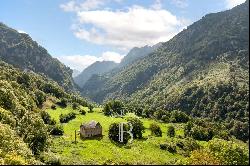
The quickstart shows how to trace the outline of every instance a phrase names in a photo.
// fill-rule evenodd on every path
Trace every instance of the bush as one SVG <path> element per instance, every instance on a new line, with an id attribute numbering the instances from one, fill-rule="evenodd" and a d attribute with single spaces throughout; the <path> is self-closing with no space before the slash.
<path id="1" fill-rule="evenodd" d="M 45 124 L 50 124 L 51 122 L 51 116 L 45 111 L 41 111 L 41 116 Z"/>
<path id="2" fill-rule="evenodd" d="M 202 127 L 200 126 L 196 126 L 196 125 L 192 128 L 191 133 L 191 135 L 194 139 L 202 141 L 208 141 L 212 139 L 214 134 L 213 135 L 213 131 L 211 129 Z"/>
<path id="3" fill-rule="evenodd" d="M 190 165 L 222 165 L 220 161 L 220 160 L 217 159 L 213 154 L 208 151 L 204 150 L 196 150 L 192 152 L 190 158 L 188 158 L 187 164 Z"/>
<path id="4" fill-rule="evenodd" d="M 88 105 L 89 111 L 89 112 L 93 112 L 93 110 L 94 106 L 90 104 Z"/>
<path id="5" fill-rule="evenodd" d="M 207 147 L 210 152 L 217 158 L 221 161 L 223 165 L 248 165 L 249 163 L 249 149 L 248 149 L 245 147 L 238 144 L 234 143 L 231 141 L 227 141 L 220 139 L 213 139 L 208 142 L 208 146 Z"/>
<path id="6" fill-rule="evenodd" d="M 184 127 L 184 136 L 186 137 L 191 136 L 191 130 L 194 125 L 193 122 L 190 121 L 186 123 Z"/>
<path id="7" fill-rule="evenodd" d="M 236 138 L 242 140 L 246 142 L 249 138 L 249 124 L 248 122 L 244 123 L 239 121 L 234 121 L 234 123 L 232 129 L 230 130 L 230 134 L 234 135 Z"/>
<path id="8" fill-rule="evenodd" d="M 135 139 L 139 138 L 140 140 L 142 137 L 143 131 L 144 133 L 145 127 L 144 128 L 143 123 L 137 118 L 133 118 L 131 117 L 126 120 L 133 126 L 132 132 L 133 134 L 133 138 Z"/>
<path id="9" fill-rule="evenodd" d="M 169 126 L 167 131 L 167 135 L 170 137 L 175 137 L 175 128 L 173 126 Z"/>
<path id="10" fill-rule="evenodd" d="M 52 104 L 51 107 L 51 109 L 56 110 L 56 105 Z"/>
<path id="11" fill-rule="evenodd" d="M 35 93 L 35 101 L 37 105 L 37 106 L 41 106 L 46 100 L 46 94 L 43 92 L 39 90 L 36 90 Z"/>
<path id="12" fill-rule="evenodd" d="M 177 151 L 176 150 L 176 146 L 175 145 L 171 143 L 172 144 L 168 143 L 163 143 L 165 144 L 160 144 L 160 149 L 169 151 L 171 153 L 176 153 Z"/>
<path id="13" fill-rule="evenodd" d="M 55 125 L 56 124 L 56 120 L 54 119 L 53 118 L 50 122 L 50 125 Z"/>
<path id="14" fill-rule="evenodd" d="M 123 112 L 124 114 L 127 113 L 122 111 L 126 111 L 124 109 L 124 104 L 121 102 L 117 100 L 112 100 L 114 101 L 110 101 L 105 104 L 104 109 L 103 108 L 104 115 L 108 116 L 117 115 L 122 115 Z"/>
<path id="15" fill-rule="evenodd" d="M 159 125 L 155 123 L 152 124 L 151 123 L 149 128 L 151 131 L 151 135 L 156 135 L 154 136 L 161 137 L 162 135 L 162 131 Z"/>
<path id="16" fill-rule="evenodd" d="M 86 111 L 82 109 L 80 110 L 79 111 L 81 115 L 86 115 Z"/>
<path id="17" fill-rule="evenodd" d="M 68 103 L 67 99 L 63 98 L 60 100 L 62 101 L 55 103 L 64 108 L 67 107 L 67 101 Z"/>
<path id="18" fill-rule="evenodd" d="M 50 152 L 43 152 L 40 156 L 40 160 L 44 163 L 48 165 L 61 165 L 61 162 L 59 157 L 58 157 L 54 154 Z"/>
<path id="19" fill-rule="evenodd" d="M 178 147 L 183 150 L 184 150 L 185 153 L 184 154 L 188 156 L 189 156 L 189 155 L 193 150 L 197 150 L 200 149 L 200 145 L 192 138 L 187 138 L 183 139 L 177 140 L 176 145 Z"/>
<path id="20" fill-rule="evenodd" d="M 123 142 L 120 142 L 119 137 L 119 123 L 114 123 L 110 125 L 109 130 L 109 134 L 108 132 L 109 139 L 117 143 L 122 144 L 127 144 L 128 141 L 130 137 L 130 135 L 126 132 L 123 133 Z M 128 131 L 129 130 L 129 126 L 125 124 L 124 123 L 123 128 L 124 131 Z"/>
<path id="21" fill-rule="evenodd" d="M 63 127 L 62 125 L 53 125 L 50 130 L 50 134 L 53 135 L 63 135 L 64 132 Z"/>
<path id="22" fill-rule="evenodd" d="M 171 121 L 173 123 L 185 123 L 189 121 L 189 116 L 185 114 L 186 113 L 179 111 L 175 110 L 171 112 L 170 122 Z"/>
<path id="23" fill-rule="evenodd" d="M 79 104 L 74 102 L 72 105 L 72 109 L 75 110 L 79 107 Z"/>
<path id="24" fill-rule="evenodd" d="M 62 123 L 66 123 L 75 118 L 76 118 L 76 114 L 72 112 L 71 113 L 65 114 L 61 114 L 60 117 L 60 122 Z"/>

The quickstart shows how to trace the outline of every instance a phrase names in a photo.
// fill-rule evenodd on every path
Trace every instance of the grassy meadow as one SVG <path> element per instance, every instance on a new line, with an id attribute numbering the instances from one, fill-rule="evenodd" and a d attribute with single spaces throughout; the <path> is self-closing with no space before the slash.
<path id="1" fill-rule="evenodd" d="M 62 124 L 64 129 L 64 136 L 54 136 L 52 140 L 51 152 L 55 153 L 55 154 L 61 158 L 62 164 L 174 164 L 178 160 L 184 157 L 178 154 L 173 154 L 165 150 L 161 150 L 159 146 L 160 143 L 163 143 L 173 138 L 168 138 L 166 132 L 169 124 L 166 124 L 157 122 L 160 126 L 163 132 L 162 137 L 151 136 L 150 130 L 148 129 L 150 124 L 156 121 L 147 119 L 141 119 L 146 129 L 143 135 L 143 139 L 139 140 L 133 140 L 133 142 L 124 146 L 120 146 L 113 143 L 109 140 L 108 135 L 108 130 L 110 125 L 114 122 L 126 122 L 126 118 L 116 118 L 104 116 L 100 108 L 95 108 L 93 113 L 88 113 L 88 108 L 83 108 L 87 111 L 86 115 L 81 115 L 77 110 L 73 110 L 69 105 L 67 108 L 62 108 L 58 107 L 56 110 L 48 109 L 47 108 L 47 112 L 59 123 L 59 118 L 60 114 L 65 114 L 71 112 L 76 112 L 77 114 L 76 118 L 68 122 L 69 123 Z M 90 121 L 93 120 L 100 122 L 103 128 L 103 138 L 96 138 L 81 140 L 79 133 L 77 136 L 77 143 L 74 142 L 75 138 L 75 130 L 79 130 L 81 124 Z M 175 124 L 176 135 L 183 135 L 183 131 L 182 124 Z"/>

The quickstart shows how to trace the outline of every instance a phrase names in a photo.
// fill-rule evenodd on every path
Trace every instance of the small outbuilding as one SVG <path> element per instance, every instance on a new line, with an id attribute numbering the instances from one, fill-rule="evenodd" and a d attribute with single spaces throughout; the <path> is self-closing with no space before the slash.
<path id="1" fill-rule="evenodd" d="M 80 136 L 84 138 L 89 138 L 95 136 L 101 136 L 102 134 L 102 127 L 100 123 L 93 120 L 88 123 L 82 124 L 80 127 Z"/>

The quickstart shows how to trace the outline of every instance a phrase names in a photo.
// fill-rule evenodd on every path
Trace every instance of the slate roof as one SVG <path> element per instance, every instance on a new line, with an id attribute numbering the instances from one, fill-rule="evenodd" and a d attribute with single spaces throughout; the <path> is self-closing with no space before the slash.
<path id="1" fill-rule="evenodd" d="M 81 127 L 84 127 L 86 129 L 92 129 L 96 128 L 97 124 L 101 125 L 100 124 L 100 123 L 93 120 L 88 123 L 82 124 Z"/>

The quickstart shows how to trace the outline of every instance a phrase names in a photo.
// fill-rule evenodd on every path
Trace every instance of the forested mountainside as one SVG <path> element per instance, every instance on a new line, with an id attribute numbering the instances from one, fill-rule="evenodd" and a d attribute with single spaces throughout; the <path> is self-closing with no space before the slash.
<path id="1" fill-rule="evenodd" d="M 249 0 L 244 3 L 234 8 L 223 12 L 209 14 L 185 29 L 169 41 L 165 43 L 150 55 L 126 67 L 119 72 L 112 75 L 94 76 L 84 85 L 82 93 L 87 95 L 96 102 L 100 102 L 112 98 L 118 98 L 123 99 L 141 109 L 149 116 L 159 109 L 164 109 L 170 111 L 176 109 L 184 111 L 195 116 L 209 117 L 215 119 L 230 119 L 235 118 L 245 122 L 248 121 L 248 113 L 249 105 L 248 101 L 249 95 L 249 51 L 248 47 L 249 41 Z"/>
<path id="2" fill-rule="evenodd" d="M 41 160 L 38 155 L 45 153 L 50 141 L 50 131 L 55 127 L 55 123 L 47 116 L 45 112 L 40 109 L 48 97 L 58 102 L 58 104 L 63 103 L 72 102 L 87 106 L 88 104 L 85 100 L 78 95 L 66 93 L 56 82 L 42 75 L 35 74 L 34 72 L 24 72 L 0 60 L 0 139 L 0 157 L 1 155 L 0 164 L 41 164 Z"/>
<path id="3" fill-rule="evenodd" d="M 97 74 L 102 74 L 110 71 L 116 67 L 117 67 L 118 64 L 112 61 L 98 61 L 94 63 L 82 71 L 78 76 L 74 78 L 75 83 L 80 87 L 83 87 L 85 83 L 92 75 Z"/>
<path id="4" fill-rule="evenodd" d="M 135 47 L 129 51 L 129 52 L 122 60 L 119 64 L 115 63 L 110 61 L 96 62 L 85 69 L 76 77 L 74 79 L 75 83 L 80 87 L 84 87 L 86 82 L 88 81 L 90 82 L 98 75 L 105 75 L 103 74 L 113 75 L 120 71 L 121 70 L 125 67 L 142 58 L 148 55 L 161 46 L 161 43 L 159 43 L 153 46 L 145 46 L 140 48 L 136 47 Z M 93 78 L 90 77 L 94 76 L 93 77 Z"/>
<path id="5" fill-rule="evenodd" d="M 129 52 L 122 60 L 119 65 L 119 69 L 120 68 L 124 67 L 148 55 L 154 51 L 161 46 L 161 43 L 159 43 L 153 46 L 145 46 L 140 48 L 136 47 L 132 48 Z"/>
<path id="6" fill-rule="evenodd" d="M 56 81 L 66 89 L 71 90 L 74 86 L 72 75 L 72 70 L 54 58 L 52 58 L 45 48 L 41 47 L 37 42 L 33 41 L 29 35 L 23 33 L 19 33 L 15 30 L 6 26 L 0 22 L 0 60 L 4 61 L 10 64 L 23 70 L 31 70 L 37 73 L 42 73 Z"/>

